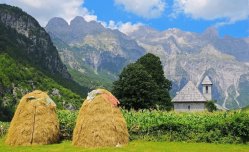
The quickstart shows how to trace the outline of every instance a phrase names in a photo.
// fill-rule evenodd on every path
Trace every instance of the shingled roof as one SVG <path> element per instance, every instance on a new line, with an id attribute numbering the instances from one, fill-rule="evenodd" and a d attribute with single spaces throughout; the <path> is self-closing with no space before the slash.
<path id="1" fill-rule="evenodd" d="M 193 83 L 192 81 L 189 81 L 182 89 L 172 100 L 172 102 L 206 102 L 207 100 L 205 98 L 196 87 Z"/>

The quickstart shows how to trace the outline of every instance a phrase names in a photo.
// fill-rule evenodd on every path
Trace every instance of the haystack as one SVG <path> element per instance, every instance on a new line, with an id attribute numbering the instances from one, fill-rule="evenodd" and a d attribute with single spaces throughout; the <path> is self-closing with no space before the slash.
<path id="1" fill-rule="evenodd" d="M 129 136 L 126 123 L 124 118 L 118 106 L 119 102 L 111 93 L 106 90 L 102 89 L 97 89 L 89 93 L 87 98 L 84 102 L 80 110 L 77 120 L 76 126 L 74 130 L 73 137 L 73 145 L 87 147 L 96 147 L 117 146 L 127 144 L 129 140 Z"/>
<path id="2" fill-rule="evenodd" d="M 49 144 L 57 142 L 59 138 L 59 124 L 58 119 L 56 113 L 56 104 L 51 100 L 47 94 L 41 91 L 37 90 L 23 96 L 17 108 L 14 116 L 11 122 L 9 130 L 7 135 L 6 144 L 11 145 L 37 145 Z"/>

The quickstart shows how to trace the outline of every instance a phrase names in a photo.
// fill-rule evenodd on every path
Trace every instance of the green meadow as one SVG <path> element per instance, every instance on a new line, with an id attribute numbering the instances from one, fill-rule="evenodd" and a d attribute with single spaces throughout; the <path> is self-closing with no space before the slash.
<path id="1" fill-rule="evenodd" d="M 248 152 L 249 150 L 249 145 L 235 144 L 219 144 L 199 143 L 195 143 L 173 142 L 156 142 L 138 141 L 133 141 L 131 142 L 127 145 L 121 147 L 109 148 L 88 148 L 76 147 L 71 144 L 71 141 L 63 141 L 62 143 L 49 145 L 37 146 L 18 146 L 14 147 L 8 146 L 4 144 L 4 138 L 0 139 L 0 151 L 3 152 L 28 152 L 32 151 L 39 152 L 60 152 L 64 151 L 69 152 L 86 152 L 90 151 L 103 152 L 115 151 L 120 152 L 157 152 L 155 151 L 162 152 Z"/>

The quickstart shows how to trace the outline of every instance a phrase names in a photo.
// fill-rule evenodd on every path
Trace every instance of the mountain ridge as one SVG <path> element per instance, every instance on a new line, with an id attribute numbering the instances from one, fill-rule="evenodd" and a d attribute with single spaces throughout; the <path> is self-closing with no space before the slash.
<path id="1" fill-rule="evenodd" d="M 101 80 L 101 73 L 108 76 L 113 80 L 117 79 L 117 74 L 121 71 L 123 67 L 129 63 L 134 61 L 144 54 L 145 50 L 137 44 L 137 42 L 131 39 L 124 34 L 117 30 L 113 30 L 105 28 L 99 23 L 94 21 L 89 22 L 85 21 L 83 17 L 76 17 L 63 29 L 57 28 L 53 25 L 64 24 L 66 21 L 61 18 L 53 18 L 50 20 L 45 28 L 50 35 L 54 43 L 59 51 L 61 57 L 65 64 L 70 68 L 79 71 L 77 75 L 81 73 L 81 74 L 85 75 L 83 71 L 91 72 L 93 77 L 99 77 Z M 102 83 L 95 83 L 94 87 L 102 86 Z M 71 61 L 67 60 L 70 55 Z M 62 31 L 63 35 L 59 32 Z M 108 85 L 111 86 L 110 82 Z M 88 79 L 91 79 L 89 76 Z M 92 79 L 92 81 L 96 81 Z"/>
<path id="2" fill-rule="evenodd" d="M 200 81 L 207 75 L 212 78 L 215 84 L 213 90 L 214 98 L 218 103 L 224 107 L 232 109 L 235 108 L 240 108 L 249 104 L 249 92 L 244 90 L 249 82 L 248 76 L 249 50 L 249 42 L 247 38 L 240 38 L 240 39 L 227 36 L 221 38 L 215 28 L 211 27 L 207 29 L 202 33 L 195 33 L 181 30 L 174 28 L 162 31 L 159 31 L 152 28 L 140 25 L 135 31 L 126 34 L 122 33 L 121 35 L 135 43 L 145 51 L 136 55 L 137 56 L 131 60 L 125 60 L 126 63 L 119 66 L 115 67 L 120 59 L 114 60 L 110 67 L 110 68 L 121 69 L 127 64 L 132 62 L 143 55 L 145 53 L 152 53 L 160 57 L 161 60 L 164 67 L 165 76 L 173 82 L 172 97 L 178 91 L 190 80 L 194 82 L 197 87 L 201 90 L 200 85 Z M 81 41 L 77 40 L 72 43 L 68 44 L 68 48 L 64 47 L 64 51 L 63 50 L 62 43 L 57 43 L 56 38 L 61 38 L 56 36 L 52 39 L 61 52 L 65 53 L 65 51 L 70 51 L 74 53 L 78 51 L 82 53 L 81 56 L 86 55 L 86 52 L 111 52 L 113 60 L 128 51 L 115 46 L 118 37 L 114 37 L 103 32 L 103 28 L 102 26 L 100 32 L 82 35 Z M 92 55 L 91 58 L 86 59 L 88 65 L 92 66 L 97 75 L 99 63 L 101 65 L 98 61 L 109 57 L 104 56 L 100 56 Z M 118 75 L 118 71 L 107 71 L 114 75 L 113 79 Z M 45 29 L 53 36 L 53 27 Z M 80 28 L 85 33 L 90 33 L 87 28 Z M 85 62 L 79 63 L 77 59 L 77 65 L 82 65 L 86 64 Z M 106 28 L 106 31 L 113 32 L 113 30 Z M 77 53 L 73 57 L 80 56 Z M 89 24 L 85 20 L 84 24 Z M 88 47 L 83 49 L 82 46 Z M 135 48 L 132 53 L 136 52 Z M 126 44 L 130 44 L 127 41 Z"/>
<path id="3" fill-rule="evenodd" d="M 71 76 L 67 70 L 66 66 L 62 62 L 57 51 L 52 42 L 49 35 L 46 32 L 33 17 L 24 12 L 19 8 L 3 4 L 0 4 L 0 78 L 0 121 L 10 121 L 14 113 L 15 107 L 22 96 L 31 91 L 39 89 L 47 92 L 56 103 L 59 109 L 68 109 L 73 110 L 79 108 L 82 102 L 81 97 L 85 95 L 87 91 L 87 88 L 82 87 L 72 80 Z"/>
<path id="4" fill-rule="evenodd" d="M 220 38 L 216 29 L 212 27 L 200 34 L 182 31 L 178 29 L 171 29 L 161 32 L 146 27 L 142 27 L 133 33 L 129 33 L 129 36 L 136 40 L 141 46 L 145 48 L 147 52 L 154 53 L 160 57 L 164 66 L 165 75 L 174 82 L 173 87 L 173 97 L 176 91 L 180 90 L 188 80 L 194 81 L 201 91 L 200 82 L 204 77 L 205 75 L 209 75 L 215 81 L 214 90 L 214 99 L 218 100 L 218 103 L 224 107 L 230 108 L 240 108 L 249 104 L 248 99 L 249 92 L 244 92 L 245 88 L 241 88 L 241 79 L 246 80 L 244 78 L 248 73 L 249 69 L 245 62 L 249 60 L 249 45 L 244 38 L 239 39 L 227 37 Z M 227 39 L 229 39 L 229 49 L 225 50 L 227 43 Z M 141 29 L 145 31 L 141 36 Z M 248 79 L 244 83 L 248 84 L 249 80 Z M 235 50 L 239 50 L 237 55 Z M 245 45 L 238 45 L 243 44 Z"/>
<path id="5" fill-rule="evenodd" d="M 17 33 L 21 34 L 26 38 L 32 43 L 28 48 L 27 46 L 27 51 L 23 51 L 23 53 L 30 61 L 31 62 L 37 66 L 46 69 L 53 74 L 59 73 L 59 74 L 63 76 L 63 78 L 70 79 L 70 75 L 67 71 L 66 68 L 61 61 L 55 47 L 53 45 L 52 41 L 51 41 L 49 36 L 46 32 L 33 17 L 24 12 L 20 9 L 16 7 L 11 7 L 10 9 L 8 5 L 1 5 L 0 12 L 0 20 L 3 25 L 10 28 L 15 30 Z M 16 42 L 20 44 L 22 43 L 20 42 Z M 21 41 L 26 41 L 24 40 L 18 40 Z M 40 61 L 44 60 L 44 62 Z"/>

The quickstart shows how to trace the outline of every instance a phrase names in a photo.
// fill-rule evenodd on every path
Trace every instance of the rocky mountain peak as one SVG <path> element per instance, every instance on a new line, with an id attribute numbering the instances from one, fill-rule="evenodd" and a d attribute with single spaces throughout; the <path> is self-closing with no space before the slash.
<path id="1" fill-rule="evenodd" d="M 60 28 L 69 28 L 69 23 L 68 25 L 67 21 L 62 18 L 58 17 L 53 17 L 55 18 L 50 19 L 46 27 L 47 28 L 57 27 Z"/>
<path id="2" fill-rule="evenodd" d="M 4 4 L 0 4 L 0 21 L 6 26 L 10 27 L 14 29 L 20 34 L 24 35 L 24 36 L 28 37 L 32 36 L 32 32 L 31 31 L 32 29 L 41 28 L 38 22 L 33 18 L 26 13 L 21 10 L 20 8 L 16 7 L 12 7 L 8 5 Z"/>
<path id="3" fill-rule="evenodd" d="M 76 16 L 75 18 L 71 20 L 69 26 L 68 24 L 64 19 L 60 18 L 53 18 L 50 20 L 45 28 L 50 34 L 52 36 L 58 37 L 63 41 L 70 44 L 77 44 L 83 41 L 84 38 L 89 34 L 97 34 L 102 32 L 105 31 L 105 28 L 99 23 L 95 21 L 93 21 L 87 22 L 84 18 L 80 16 Z"/>
<path id="4" fill-rule="evenodd" d="M 90 33 L 92 34 L 97 32 L 101 32 L 105 30 L 105 28 L 99 23 L 95 21 L 93 21 L 87 22 L 84 18 L 80 16 L 76 16 L 72 21 L 71 19 L 70 25 L 70 29 L 73 31 L 81 31 L 79 32 L 85 31 L 83 32 L 88 34 Z"/>
<path id="5" fill-rule="evenodd" d="M 80 16 L 76 16 L 75 18 L 70 21 L 70 26 L 75 27 L 80 26 L 84 26 L 86 23 L 87 25 L 87 23 L 84 18 Z"/>
<path id="6" fill-rule="evenodd" d="M 174 28 L 163 31 L 159 31 L 146 26 L 141 26 L 136 30 L 126 35 L 117 30 L 107 29 L 95 21 L 89 22 L 85 21 L 83 26 L 70 30 L 75 30 L 75 34 L 71 31 L 67 34 L 72 41 L 67 43 L 68 47 L 67 51 L 63 50 L 65 48 L 54 38 L 54 43 L 61 51 L 62 58 L 70 56 L 73 60 L 73 64 L 78 66 L 80 70 L 87 71 L 86 66 L 94 69 L 95 74 L 98 74 L 101 70 L 116 75 L 126 64 L 134 61 L 146 52 L 152 53 L 159 56 L 164 66 L 165 75 L 173 81 L 173 93 L 177 91 L 187 82 L 191 80 L 197 83 L 201 80 L 203 76 L 208 75 L 214 80 L 214 99 L 218 100 L 220 105 L 229 108 L 233 108 L 248 105 L 242 98 L 249 99 L 247 95 L 243 92 L 244 84 L 249 84 L 248 73 L 248 66 L 240 62 L 243 58 L 247 63 L 249 60 L 249 43 L 249 39 L 225 38 L 220 38 L 217 29 L 213 27 L 209 28 L 201 34 L 190 32 L 182 31 L 178 29 Z M 70 66 L 72 60 L 63 61 Z M 59 36 L 58 39 L 64 39 L 64 36 Z M 53 32 L 56 27 L 55 28 L 48 32 Z M 70 67 L 77 70 L 77 69 L 72 66 Z M 81 29 L 83 34 L 80 34 Z"/>
<path id="7" fill-rule="evenodd" d="M 204 39 L 213 40 L 219 38 L 219 34 L 217 28 L 215 27 L 210 27 L 208 28 L 204 31 L 202 35 L 204 38 Z"/>
<path id="8" fill-rule="evenodd" d="M 6 50 L 6 52 L 13 56 L 17 56 L 16 54 L 22 55 L 23 59 L 31 64 L 36 66 L 43 70 L 52 75 L 59 75 L 67 79 L 71 79 L 71 77 L 63 63 L 61 61 L 58 53 L 51 40 L 49 35 L 46 32 L 33 17 L 24 12 L 18 8 L 3 4 L 0 4 L 0 24 L 3 29 L 6 29 L 6 31 L 2 31 L 0 32 L 12 33 L 16 32 L 19 34 L 15 34 L 15 38 L 13 35 L 6 35 L 17 42 L 11 42 L 15 44 L 19 48 L 18 52 L 12 53 L 8 52 L 8 48 L 7 44 L 0 46 L 0 48 L 3 48 L 3 51 Z M 19 55 L 18 58 L 22 58 Z M 24 37 L 19 35 L 24 35 Z"/>

